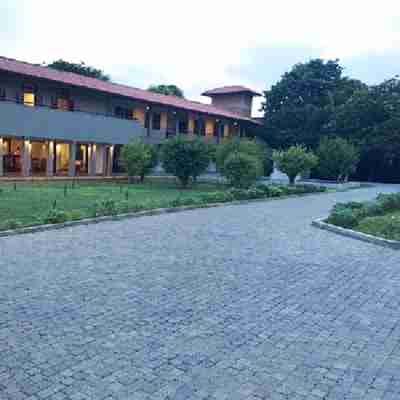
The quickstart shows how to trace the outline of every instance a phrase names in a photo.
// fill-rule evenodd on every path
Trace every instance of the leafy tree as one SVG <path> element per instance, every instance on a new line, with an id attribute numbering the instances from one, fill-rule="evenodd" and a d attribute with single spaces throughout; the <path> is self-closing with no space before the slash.
<path id="1" fill-rule="evenodd" d="M 317 154 L 319 161 L 317 170 L 320 177 L 330 179 L 334 179 L 338 181 L 346 180 L 350 174 L 354 173 L 359 160 L 359 153 L 357 147 L 345 139 L 336 137 L 331 138 L 323 137 L 317 150 Z"/>
<path id="2" fill-rule="evenodd" d="M 262 106 L 265 122 L 264 139 L 274 148 L 288 147 L 300 143 L 315 148 L 319 143 L 321 136 L 330 132 L 330 122 L 336 107 L 347 101 L 355 91 L 365 87 L 362 83 L 342 76 L 343 69 L 339 64 L 338 60 L 330 60 L 326 62 L 320 59 L 315 59 L 305 63 L 296 64 L 290 71 L 285 73 L 280 80 L 268 90 L 264 92 L 265 100 Z"/>
<path id="3" fill-rule="evenodd" d="M 217 168 L 224 176 L 224 171 L 225 163 L 226 159 L 233 153 L 239 152 L 243 154 L 247 154 L 255 159 L 257 163 L 257 175 L 259 176 L 263 175 L 263 168 L 265 159 L 272 154 L 268 153 L 268 148 L 260 143 L 254 140 L 246 139 L 242 138 L 233 138 L 224 141 L 217 146 L 216 153 L 216 162 Z"/>
<path id="4" fill-rule="evenodd" d="M 134 177 L 139 176 L 141 181 L 143 182 L 145 176 L 156 166 L 157 162 L 157 152 L 153 145 L 146 144 L 141 141 L 132 141 L 128 144 L 123 146 L 121 152 L 121 157 L 122 163 L 126 170 L 127 170 L 130 182 L 132 181 Z"/>
<path id="5" fill-rule="evenodd" d="M 355 175 L 356 179 L 365 180 L 395 182 L 400 182 L 400 79 L 396 77 L 379 84 L 356 91 L 346 102 L 336 109 L 331 124 L 337 134 L 354 142 L 360 147 L 360 160 Z"/>
<path id="6" fill-rule="evenodd" d="M 110 76 L 106 74 L 100 69 L 95 68 L 87 65 L 82 61 L 79 63 L 74 63 L 66 61 L 62 59 L 60 59 L 46 65 L 46 66 L 60 71 L 71 72 L 85 76 L 95 78 L 104 81 L 110 81 Z"/>
<path id="7" fill-rule="evenodd" d="M 288 176 L 290 184 L 294 184 L 296 177 L 300 174 L 304 173 L 313 168 L 317 165 L 318 159 L 313 152 L 309 151 L 302 145 L 296 145 L 290 147 L 286 150 L 278 151 L 273 151 L 273 159 L 277 166 L 277 168 Z"/>
<path id="8" fill-rule="evenodd" d="M 234 151 L 228 155 L 224 162 L 223 173 L 231 186 L 238 188 L 247 188 L 251 186 L 256 180 L 260 175 L 260 161 L 255 157 L 251 155 L 237 151 Z"/>
<path id="9" fill-rule="evenodd" d="M 198 138 L 185 138 L 178 136 L 177 137 L 166 140 L 162 148 L 161 159 L 162 165 L 165 171 L 177 177 L 183 187 L 186 188 L 191 180 L 195 181 L 199 175 L 205 172 L 210 162 L 210 152 L 206 143 L 202 140 Z"/>
<path id="10" fill-rule="evenodd" d="M 184 92 L 180 88 L 175 85 L 166 85 L 160 84 L 162 85 L 152 85 L 147 89 L 152 92 L 166 95 L 170 95 L 182 98 L 184 98 Z"/>

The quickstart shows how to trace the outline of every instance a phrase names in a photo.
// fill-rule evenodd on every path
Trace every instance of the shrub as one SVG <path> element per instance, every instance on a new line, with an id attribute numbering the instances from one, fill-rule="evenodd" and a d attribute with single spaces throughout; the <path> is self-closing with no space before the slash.
<path id="1" fill-rule="evenodd" d="M 128 174 L 130 182 L 132 178 L 139 175 L 141 181 L 143 181 L 145 176 L 157 165 L 158 159 L 158 153 L 156 147 L 136 140 L 137 141 L 132 141 L 128 144 L 123 146 L 121 152 L 121 159 L 122 163 Z"/>
<path id="2" fill-rule="evenodd" d="M 224 163 L 223 170 L 223 174 L 228 181 L 231 186 L 239 188 L 247 188 L 251 186 L 256 180 L 260 175 L 261 171 L 260 166 L 260 161 L 253 156 L 243 153 L 238 152 L 234 152 L 228 156 Z"/>
<path id="3" fill-rule="evenodd" d="M 210 162 L 210 150 L 206 143 L 200 139 L 184 138 L 179 136 L 168 140 L 163 144 L 161 158 L 163 167 L 165 171 L 177 177 L 183 187 L 187 187 L 190 181 L 191 180 L 195 181 L 199 175 L 205 172 Z"/>
<path id="4" fill-rule="evenodd" d="M 391 194 L 379 194 L 377 197 L 377 202 L 379 202 L 385 211 L 400 210 L 400 193 L 395 193 Z"/>
<path id="5" fill-rule="evenodd" d="M 253 140 L 248 139 L 232 138 L 225 141 L 217 146 L 215 158 L 218 171 L 224 174 L 224 165 L 226 160 L 231 154 L 239 152 L 254 157 L 259 163 L 258 167 L 260 170 L 258 175 L 264 175 L 263 166 L 264 160 L 268 157 L 267 152 L 267 147 Z"/>
<path id="6" fill-rule="evenodd" d="M 319 163 L 317 169 L 317 173 L 321 178 L 330 179 L 334 179 L 338 181 L 343 181 L 347 180 L 348 176 L 355 171 L 359 160 L 359 153 L 356 147 L 345 139 L 339 138 L 331 138 L 325 137 L 321 139 L 317 152 Z"/>
<path id="7" fill-rule="evenodd" d="M 66 222 L 69 219 L 66 211 L 55 208 L 51 208 L 46 215 L 45 214 L 42 218 L 43 223 L 48 224 L 53 224 Z"/>
<path id="8" fill-rule="evenodd" d="M 2 230 L 11 230 L 19 228 L 22 226 L 22 223 L 19 221 L 15 219 L 8 219 L 10 220 L 5 220 L 5 221 L 1 223 L 0 228 Z"/>
<path id="9" fill-rule="evenodd" d="M 353 210 L 349 208 L 345 208 L 341 209 L 338 209 L 333 211 L 330 215 L 327 220 L 328 223 L 332 224 L 346 228 L 352 228 L 357 225 L 357 224 L 359 220 L 359 216 L 356 211 Z"/>
<path id="10" fill-rule="evenodd" d="M 96 203 L 95 211 L 96 209 L 96 216 L 103 215 L 114 215 L 118 213 L 118 207 L 117 202 L 113 199 L 103 199 Z"/>
<path id="11" fill-rule="evenodd" d="M 288 149 L 284 151 L 274 151 L 272 156 L 279 170 L 286 174 L 288 176 L 290 184 L 294 184 L 296 178 L 299 174 L 304 173 L 313 168 L 317 165 L 318 159 L 312 152 L 307 150 L 304 146 L 300 145 L 295 145 L 297 146 L 292 146 Z"/>

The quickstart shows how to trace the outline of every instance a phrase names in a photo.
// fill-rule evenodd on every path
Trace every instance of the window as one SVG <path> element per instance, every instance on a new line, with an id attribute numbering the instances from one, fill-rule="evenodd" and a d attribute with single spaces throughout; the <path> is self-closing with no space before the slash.
<path id="1" fill-rule="evenodd" d="M 152 129 L 156 130 L 160 130 L 161 128 L 161 114 L 159 113 L 153 113 L 152 118 Z"/>
<path id="2" fill-rule="evenodd" d="M 22 103 L 27 106 L 34 106 L 35 104 L 35 95 L 36 91 L 34 86 L 31 84 L 24 84 L 22 88 L 23 95 L 22 96 Z"/>
<path id="3" fill-rule="evenodd" d="M 6 98 L 6 93 L 5 89 L 1 88 L 0 89 L 0 100 L 5 100 Z"/>
<path id="4" fill-rule="evenodd" d="M 35 97 L 34 93 L 28 92 L 24 92 L 23 95 L 23 104 L 27 106 L 34 106 L 35 104 Z"/>
<path id="5" fill-rule="evenodd" d="M 53 107 L 64 111 L 73 111 L 74 109 L 74 104 L 72 100 L 70 98 L 70 94 L 68 90 L 69 89 L 60 89 L 59 93 L 56 99 L 53 100 Z"/>
<path id="6" fill-rule="evenodd" d="M 186 134 L 188 131 L 188 121 L 186 120 L 179 120 L 179 133 L 181 133 Z"/>
<path id="7" fill-rule="evenodd" d="M 200 119 L 196 119 L 194 123 L 194 133 L 197 135 L 205 136 L 205 125 L 204 120 Z"/>
<path id="8" fill-rule="evenodd" d="M 132 119 L 132 110 L 129 109 L 125 107 L 118 106 L 116 107 L 115 108 L 114 114 L 117 118 L 126 119 Z"/>

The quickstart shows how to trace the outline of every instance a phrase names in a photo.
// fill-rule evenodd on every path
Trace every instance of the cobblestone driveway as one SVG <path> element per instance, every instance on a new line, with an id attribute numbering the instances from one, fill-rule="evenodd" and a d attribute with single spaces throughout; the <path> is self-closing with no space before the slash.
<path id="1" fill-rule="evenodd" d="M 398 189 L 386 187 L 187 212 L 0 239 L 0 399 L 110 399 L 253 399 L 374 399 L 400 399 L 400 252 L 342 237 L 310 227 L 311 219 L 325 215 L 335 200 L 372 198 L 378 191 Z"/>

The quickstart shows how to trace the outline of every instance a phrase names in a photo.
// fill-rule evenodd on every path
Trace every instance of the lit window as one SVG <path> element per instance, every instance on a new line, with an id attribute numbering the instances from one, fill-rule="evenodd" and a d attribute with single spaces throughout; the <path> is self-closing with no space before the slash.
<path id="1" fill-rule="evenodd" d="M 34 93 L 26 92 L 24 92 L 23 97 L 23 101 L 24 105 L 30 106 L 34 106 L 35 104 L 35 97 Z"/>

